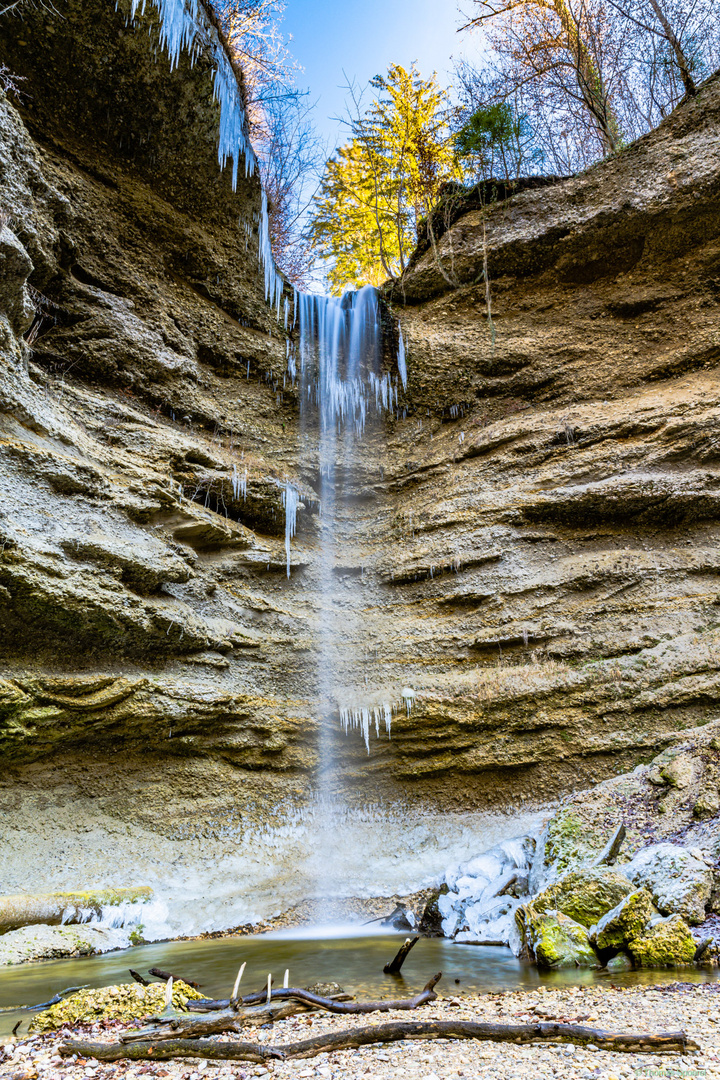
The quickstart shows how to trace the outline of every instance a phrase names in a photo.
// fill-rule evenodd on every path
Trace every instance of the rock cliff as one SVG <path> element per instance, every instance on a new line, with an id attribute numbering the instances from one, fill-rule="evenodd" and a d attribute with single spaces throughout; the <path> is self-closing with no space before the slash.
<path id="1" fill-rule="evenodd" d="M 2 877 L 8 891 L 147 883 L 178 902 L 170 929 L 227 926 L 265 915 L 314 891 L 393 892 L 427 883 L 453 854 L 503 832 L 502 813 L 524 814 L 573 789 L 652 759 L 679 731 L 716 717 L 719 693 L 718 437 L 720 433 L 720 81 L 716 76 L 647 138 L 583 175 L 465 215 L 441 239 L 439 252 L 460 285 L 451 290 L 430 254 L 420 256 L 390 300 L 408 345 L 409 384 L 398 414 L 370 425 L 342 479 L 344 512 L 330 523 L 320 517 L 317 423 L 285 376 L 286 330 L 266 300 L 258 256 L 261 203 L 258 176 L 240 174 L 236 192 L 217 162 L 218 108 L 212 93 L 212 20 L 172 71 L 151 6 L 134 20 L 103 0 L 63 0 L 58 11 L 27 7 L 2 22 L 3 60 L 19 80 L 17 93 L 0 96 L 0 320 L 1 404 L 0 701 Z M 331 609 L 347 620 L 336 647 L 338 671 L 350 652 L 366 673 L 353 702 L 396 706 L 390 739 L 343 734 L 336 709 L 322 701 L 316 646 Z M 283 485 L 290 478 L 302 497 L 287 577 Z M 334 533 L 333 589 L 319 589 L 321 530 Z M 415 693 L 409 714 L 402 703 L 404 687 Z M 333 771 L 319 787 L 322 761 Z"/>

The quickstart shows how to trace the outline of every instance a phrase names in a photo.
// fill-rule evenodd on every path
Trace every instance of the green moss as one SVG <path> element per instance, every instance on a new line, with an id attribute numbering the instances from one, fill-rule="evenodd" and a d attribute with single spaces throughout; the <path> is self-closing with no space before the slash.
<path id="1" fill-rule="evenodd" d="M 673 915 L 666 919 L 660 920 L 642 936 L 629 943 L 629 951 L 636 965 L 647 968 L 661 968 L 687 965 L 692 963 L 697 946 L 687 924 L 680 915 Z"/>
<path id="2" fill-rule="evenodd" d="M 136 983 L 132 983 L 80 991 L 37 1015 L 30 1025 L 30 1032 L 46 1032 L 58 1030 L 65 1025 L 91 1024 L 103 1019 L 112 1019 L 127 1022 L 161 1012 L 165 1006 L 165 983 L 157 983 L 144 987 Z M 181 981 L 173 983 L 172 1001 L 175 1008 L 184 1009 L 189 1000 L 198 999 L 204 996 Z"/>
<path id="3" fill-rule="evenodd" d="M 642 935 L 656 911 L 650 893 L 643 888 L 629 894 L 614 908 L 601 918 L 597 928 L 596 943 L 598 949 L 619 948 Z"/>
<path id="4" fill-rule="evenodd" d="M 593 832 L 586 822 L 570 809 L 562 809 L 555 814 L 548 824 L 545 848 L 545 865 L 554 865 L 559 873 L 571 867 L 586 862 L 601 851 L 607 839 L 603 834 Z"/>
<path id="5" fill-rule="evenodd" d="M 586 928 L 575 922 L 558 910 L 537 916 L 529 927 L 531 944 L 539 968 L 551 970 L 568 967 L 589 967 L 597 965 L 597 958 L 590 944 Z"/>
<path id="6" fill-rule="evenodd" d="M 569 872 L 559 881 L 541 893 L 525 907 L 528 914 L 525 921 L 530 921 L 537 915 L 550 910 L 558 910 L 586 928 L 596 923 L 608 912 L 619 904 L 622 899 L 634 890 L 633 885 L 622 875 L 614 871 L 605 869 L 588 869 Z"/>

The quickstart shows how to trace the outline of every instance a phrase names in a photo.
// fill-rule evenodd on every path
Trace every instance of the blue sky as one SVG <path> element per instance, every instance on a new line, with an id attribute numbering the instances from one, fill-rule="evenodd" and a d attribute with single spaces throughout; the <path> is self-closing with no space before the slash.
<path id="1" fill-rule="evenodd" d="M 345 131 L 333 118 L 344 114 L 346 94 L 342 87 L 346 82 L 343 71 L 362 88 L 374 74 L 384 73 L 391 61 L 407 66 L 416 59 L 420 71 L 426 78 L 436 69 L 441 82 L 448 82 L 453 56 L 473 55 L 478 46 L 475 35 L 456 33 L 463 20 L 458 7 L 468 12 L 474 6 L 470 0 L 320 0 L 288 0 L 282 30 L 293 37 L 289 49 L 305 71 L 297 79 L 298 86 L 310 89 L 312 101 L 318 99 L 315 121 L 320 132 L 334 146 L 345 140 Z"/>

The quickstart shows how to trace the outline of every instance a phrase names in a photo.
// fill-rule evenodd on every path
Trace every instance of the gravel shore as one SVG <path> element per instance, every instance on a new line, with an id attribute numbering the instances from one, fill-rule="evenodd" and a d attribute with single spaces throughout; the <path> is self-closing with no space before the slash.
<path id="1" fill-rule="evenodd" d="M 243 1041 L 282 1044 L 321 1034 L 398 1019 L 462 1019 L 520 1024 L 546 1019 L 580 1023 L 612 1031 L 641 1031 L 655 1033 L 684 1030 L 702 1049 L 684 1054 L 624 1054 L 571 1045 L 525 1045 L 443 1040 L 411 1042 L 324 1054 L 315 1058 L 258 1065 L 241 1062 L 230 1064 L 193 1059 L 152 1064 L 131 1062 L 103 1064 L 93 1060 L 60 1059 L 57 1045 L 71 1035 L 103 1041 L 116 1041 L 118 1028 L 115 1024 L 35 1037 L 4 1046 L 0 1059 L 0 1079 L 15 1080 L 122 1080 L 155 1076 L 172 1080 L 244 1080 L 257 1077 L 297 1080 L 337 1080 L 366 1077 L 370 1080 L 480 1080 L 542 1080 L 551 1078 L 607 1080 L 686 1077 L 720 1080 L 720 982 L 701 984 L 674 983 L 656 987 L 583 987 L 471 996 L 444 997 L 411 1013 L 375 1014 L 363 1017 L 344 1017 L 318 1013 L 294 1016 L 270 1027 L 244 1030 Z"/>

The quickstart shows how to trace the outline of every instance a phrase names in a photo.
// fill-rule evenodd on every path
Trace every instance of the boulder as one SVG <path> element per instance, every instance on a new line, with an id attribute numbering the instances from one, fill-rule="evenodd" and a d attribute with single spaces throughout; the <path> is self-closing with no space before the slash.
<path id="1" fill-rule="evenodd" d="M 672 787 L 682 790 L 688 787 L 694 780 L 697 767 L 696 761 L 690 753 L 668 751 L 665 754 L 667 761 L 659 767 L 662 778 Z"/>
<path id="2" fill-rule="evenodd" d="M 643 888 L 626 895 L 617 906 L 605 914 L 598 922 L 595 934 L 591 934 L 591 939 L 599 950 L 622 947 L 632 940 L 641 936 L 656 913 L 651 894 Z"/>
<path id="3" fill-rule="evenodd" d="M 587 929 L 619 904 L 622 899 L 633 891 L 632 883 L 623 875 L 609 869 L 589 868 L 570 872 L 545 890 L 524 906 L 526 913 L 526 921 L 530 922 L 537 915 L 550 910 L 558 910 Z"/>
<path id="4" fill-rule="evenodd" d="M 29 961 L 95 955 L 127 946 L 127 934 L 122 931 L 84 925 L 62 926 L 34 925 L 7 932 L 0 937 L 0 966 L 16 965 Z"/>
<path id="5" fill-rule="evenodd" d="M 720 809 L 720 799 L 717 786 L 713 785 L 709 785 L 701 789 L 693 808 L 693 815 L 702 819 L 715 816 Z"/>
<path id="6" fill-rule="evenodd" d="M 692 963 L 697 946 L 688 925 L 680 915 L 674 914 L 667 918 L 658 920 L 641 936 L 629 944 L 629 950 L 635 964 L 640 967 L 657 968 L 681 966 Z"/>
<path id="7" fill-rule="evenodd" d="M 619 953 L 608 961 L 606 965 L 606 971 L 613 973 L 621 973 L 633 970 L 633 963 L 629 956 L 623 953 Z"/>
<path id="8" fill-rule="evenodd" d="M 698 859 L 685 848 L 667 843 L 661 843 L 645 848 L 638 853 L 631 862 L 623 867 L 624 872 L 635 885 L 647 888 L 652 895 L 655 904 L 663 915 L 679 914 L 692 925 L 698 925 L 704 921 L 706 906 L 710 899 L 712 887 L 712 872 L 706 864 Z"/>
<path id="9" fill-rule="evenodd" d="M 548 911 L 536 916 L 527 927 L 530 947 L 534 953 L 538 967 L 548 970 L 571 967 L 590 967 L 598 965 L 597 958 L 588 938 L 587 929 L 559 911 Z"/>

